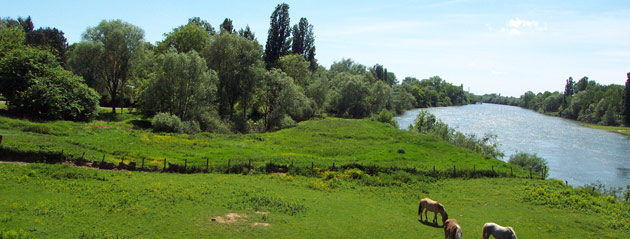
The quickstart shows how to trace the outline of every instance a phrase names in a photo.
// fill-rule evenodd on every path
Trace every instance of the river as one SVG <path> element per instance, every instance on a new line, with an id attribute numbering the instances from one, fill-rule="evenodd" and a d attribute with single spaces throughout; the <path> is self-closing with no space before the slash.
<path id="1" fill-rule="evenodd" d="M 508 161 L 510 155 L 520 152 L 535 153 L 548 161 L 549 173 L 550 178 L 556 178 L 568 181 L 570 184 L 579 186 L 592 183 L 602 183 L 609 187 L 624 187 L 630 183 L 630 137 L 611 132 L 584 127 L 575 122 L 557 117 L 548 116 L 517 107 L 491 104 L 478 104 L 453 107 L 445 107 L 424 109 L 433 114 L 439 119 L 463 133 L 472 133 L 482 137 L 486 132 L 496 135 L 500 150 L 507 155 L 501 160 Z M 413 122 L 421 109 L 416 109 L 394 118 L 402 129 L 407 129 Z"/>

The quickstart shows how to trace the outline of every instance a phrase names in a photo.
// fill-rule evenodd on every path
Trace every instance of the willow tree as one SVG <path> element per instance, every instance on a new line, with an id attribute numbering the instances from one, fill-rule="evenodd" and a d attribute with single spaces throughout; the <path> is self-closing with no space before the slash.
<path id="1" fill-rule="evenodd" d="M 97 44 L 91 46 L 98 48 L 98 50 L 94 50 L 95 55 L 81 55 L 83 56 L 96 59 L 100 64 L 88 66 L 94 68 L 91 72 L 95 72 L 95 79 L 101 81 L 111 98 L 112 112 L 116 114 L 116 106 L 120 99 L 118 94 L 124 94 L 123 90 L 127 83 L 133 76 L 132 65 L 142 51 L 142 47 L 144 40 L 144 31 L 140 28 L 129 23 L 118 20 L 112 20 L 110 21 L 102 20 L 99 25 L 88 29 L 83 35 L 83 41 L 77 44 L 88 44 L 85 42 L 92 42 Z M 75 59 L 76 62 L 89 59 Z"/>
<path id="2" fill-rule="evenodd" d="M 262 53 L 262 47 L 255 41 L 249 40 L 237 34 L 220 34 L 213 38 L 210 45 L 203 50 L 202 54 L 207 61 L 208 67 L 216 71 L 219 79 L 218 88 L 218 92 L 219 114 L 224 118 L 232 119 L 235 111 L 235 106 L 238 104 L 245 115 L 248 108 L 253 105 L 251 101 L 255 91 L 259 85 L 264 70 L 264 66 L 261 59 Z"/>

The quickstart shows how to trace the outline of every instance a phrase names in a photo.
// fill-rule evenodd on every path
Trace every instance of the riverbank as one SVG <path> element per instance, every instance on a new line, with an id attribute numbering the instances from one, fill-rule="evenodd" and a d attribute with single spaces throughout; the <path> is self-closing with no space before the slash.
<path id="1" fill-rule="evenodd" d="M 580 122 L 581 125 L 587 127 L 591 128 L 596 129 L 604 130 L 616 133 L 619 133 L 628 136 L 630 136 L 630 127 L 620 126 L 605 126 Z"/>

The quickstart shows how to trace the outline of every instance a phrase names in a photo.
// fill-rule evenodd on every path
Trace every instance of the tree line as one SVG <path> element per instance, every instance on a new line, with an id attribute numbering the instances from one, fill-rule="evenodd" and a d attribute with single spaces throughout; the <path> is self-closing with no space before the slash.
<path id="1" fill-rule="evenodd" d="M 62 31 L 55 28 L 40 28 L 35 31 L 31 18 L 0 18 L 0 93 L 6 98 L 9 111 L 15 115 L 47 120 L 92 120 L 97 114 L 99 106 L 111 107 L 114 114 L 119 107 L 134 107 L 149 118 L 160 113 L 161 125 L 173 125 L 170 130 L 174 132 L 187 131 L 193 132 L 202 131 L 222 133 L 233 132 L 262 132 L 291 126 L 298 122 L 326 114 L 349 118 L 362 118 L 384 112 L 401 113 L 411 108 L 468 104 L 468 95 L 461 86 L 455 86 L 437 77 L 421 80 L 407 76 L 400 84 L 395 74 L 380 64 L 367 67 L 348 58 L 333 63 L 328 69 L 317 63 L 314 27 L 304 17 L 291 27 L 288 4 L 278 4 L 271 15 L 267 40 L 264 49 L 248 26 L 237 31 L 230 18 L 226 18 L 216 30 L 212 24 L 198 17 L 189 18 L 186 24 L 177 27 L 165 34 L 163 40 L 154 44 L 144 40 L 144 31 L 139 27 L 121 20 L 104 20 L 84 32 L 80 42 L 69 45 Z"/>
<path id="2" fill-rule="evenodd" d="M 576 81 L 570 76 L 566 81 L 564 92 L 553 92 L 535 93 L 528 91 L 518 98 L 501 96 L 496 94 L 488 94 L 481 96 L 476 96 L 472 101 L 518 106 L 539 112 L 558 116 L 587 123 L 604 125 L 609 126 L 617 126 L 622 124 L 630 126 L 630 73 L 628 73 L 625 86 L 613 84 L 607 85 L 602 85 L 586 77 L 582 77 L 580 80 Z"/>

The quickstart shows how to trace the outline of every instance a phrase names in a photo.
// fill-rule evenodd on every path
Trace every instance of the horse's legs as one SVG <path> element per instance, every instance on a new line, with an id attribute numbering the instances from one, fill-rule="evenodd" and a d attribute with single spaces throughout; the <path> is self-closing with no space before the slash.
<path id="1" fill-rule="evenodd" d="M 434 212 L 434 216 L 433 223 L 437 225 L 437 212 Z"/>

